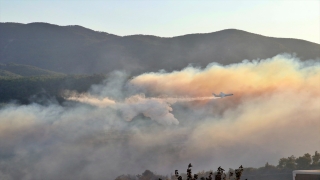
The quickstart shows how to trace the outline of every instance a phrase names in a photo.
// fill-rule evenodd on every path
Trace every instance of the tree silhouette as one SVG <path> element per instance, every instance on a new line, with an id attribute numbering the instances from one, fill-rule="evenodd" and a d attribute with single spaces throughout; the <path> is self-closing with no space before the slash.
<path id="1" fill-rule="evenodd" d="M 296 159 L 293 155 L 287 158 L 281 158 L 279 161 L 279 163 L 277 167 L 279 168 L 283 168 L 294 169 L 296 168 Z"/>
<path id="2" fill-rule="evenodd" d="M 313 160 L 312 164 L 315 165 L 320 165 L 320 160 L 319 162 L 320 158 L 320 152 L 319 154 L 316 150 L 315 152 L 315 155 L 312 156 L 312 160 Z"/>
<path id="3" fill-rule="evenodd" d="M 310 166 L 312 159 L 311 160 L 311 155 L 309 153 L 305 153 L 307 154 L 303 154 L 305 155 L 296 159 L 297 167 L 301 169 L 306 169 Z"/>

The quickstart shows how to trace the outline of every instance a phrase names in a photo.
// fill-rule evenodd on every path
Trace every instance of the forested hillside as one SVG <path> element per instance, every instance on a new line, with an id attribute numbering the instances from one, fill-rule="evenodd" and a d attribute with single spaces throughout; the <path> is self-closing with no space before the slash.
<path id="1" fill-rule="evenodd" d="M 0 63 L 15 63 L 34 66 L 45 69 L 57 72 L 66 73 L 90 74 L 95 73 L 108 73 L 114 70 L 124 70 L 134 74 L 163 69 L 169 71 L 183 68 L 190 64 L 203 67 L 212 62 L 217 62 L 223 64 L 227 64 L 239 62 L 245 59 L 260 59 L 269 58 L 281 53 L 294 53 L 303 60 L 320 57 L 320 45 L 303 40 L 268 37 L 239 30 L 234 29 L 230 29 L 204 34 L 193 34 L 167 38 L 146 35 L 118 36 L 102 32 L 95 31 L 79 26 L 61 26 L 45 23 L 32 23 L 28 24 L 10 23 L 0 23 Z"/>
<path id="2" fill-rule="evenodd" d="M 59 102 L 63 102 L 64 100 L 62 96 L 63 90 L 69 90 L 76 91 L 82 93 L 88 91 L 91 85 L 101 83 L 107 76 L 100 74 L 96 74 L 94 75 L 61 75 L 39 76 L 26 77 L 10 78 L 0 78 L 0 86 L 1 84 L 0 93 L 0 103 L 7 103 L 12 101 L 16 101 L 17 103 L 28 104 L 32 102 L 36 102 L 42 104 L 48 101 L 53 100 Z"/>

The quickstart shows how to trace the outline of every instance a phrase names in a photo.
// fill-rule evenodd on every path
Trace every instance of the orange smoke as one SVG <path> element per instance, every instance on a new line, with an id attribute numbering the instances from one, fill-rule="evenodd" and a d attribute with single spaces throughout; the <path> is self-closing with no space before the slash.
<path id="1" fill-rule="evenodd" d="M 177 71 L 170 73 L 149 73 L 138 76 L 131 80 L 131 83 L 136 86 L 143 89 L 152 95 L 184 96 L 195 97 L 212 95 L 212 92 L 218 93 L 222 92 L 229 93 L 234 93 L 236 97 L 243 96 L 260 96 L 265 94 L 269 94 L 275 91 L 293 91 L 298 94 L 302 91 L 307 91 L 313 95 L 319 96 L 320 82 L 320 66 L 311 66 L 307 67 L 307 64 L 301 63 L 298 59 L 290 57 L 287 55 L 279 55 L 273 58 L 260 61 L 256 60 L 251 62 L 245 61 L 241 63 L 224 66 L 212 63 L 203 70 L 191 67 L 186 68 L 181 71 Z"/>
<path id="2" fill-rule="evenodd" d="M 207 96 L 214 92 L 234 93 L 235 96 L 214 100 L 212 104 L 202 104 L 205 113 L 204 120 L 195 127 L 189 139 L 192 145 L 185 150 L 181 157 L 200 156 L 221 156 L 214 161 L 221 163 L 227 162 L 224 158 L 234 154 L 245 156 L 255 157 L 251 161 L 249 157 L 246 165 L 269 160 L 265 154 L 277 154 L 276 160 L 287 154 L 300 154 L 314 151 L 319 147 L 320 139 L 315 137 L 320 137 L 320 66 L 319 61 L 312 61 L 302 62 L 298 59 L 287 55 L 279 55 L 269 59 L 258 61 L 243 61 L 242 63 L 223 66 L 214 63 L 203 69 L 189 67 L 180 71 L 169 73 L 149 73 L 138 76 L 131 80 L 131 84 L 148 94 L 155 96 L 161 95 L 198 97 Z M 198 118 L 194 116 L 195 108 L 185 112 L 197 122 Z M 226 149 L 232 153 L 227 154 Z M 243 147 L 243 151 L 239 150 Z"/>

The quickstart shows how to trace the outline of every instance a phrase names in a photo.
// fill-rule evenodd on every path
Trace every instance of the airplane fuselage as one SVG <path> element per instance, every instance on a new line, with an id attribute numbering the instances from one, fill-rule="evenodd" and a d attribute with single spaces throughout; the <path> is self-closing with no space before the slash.
<path id="1" fill-rule="evenodd" d="M 221 91 L 219 95 L 217 95 L 213 93 L 214 97 L 218 97 L 222 98 L 227 96 L 231 96 L 234 94 L 226 94 L 222 92 Z"/>

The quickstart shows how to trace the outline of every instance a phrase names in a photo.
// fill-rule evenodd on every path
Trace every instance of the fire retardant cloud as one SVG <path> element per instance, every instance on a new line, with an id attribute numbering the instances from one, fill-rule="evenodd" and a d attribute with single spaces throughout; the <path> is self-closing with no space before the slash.
<path id="1" fill-rule="evenodd" d="M 182 70 L 169 73 L 145 73 L 126 82 L 127 75 L 116 71 L 103 84 L 93 86 L 87 94 L 66 93 L 67 102 L 62 105 L 52 103 L 45 106 L 33 104 L 23 106 L 11 104 L 0 108 L 0 179 L 112 179 L 122 174 L 138 174 L 147 169 L 163 174 L 170 174 L 176 169 L 183 169 L 190 162 L 198 168 L 193 171 L 215 169 L 220 166 L 227 168 L 235 168 L 240 165 L 258 167 L 268 162 L 276 165 L 279 158 L 293 155 L 297 156 L 307 152 L 311 153 L 320 149 L 320 67 L 319 60 L 302 61 L 288 55 L 279 55 L 270 59 L 249 61 L 245 60 L 241 63 L 224 66 L 214 63 L 203 69 L 188 67 Z M 214 92 L 234 93 L 231 97 L 214 99 L 210 96 Z"/>

